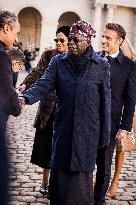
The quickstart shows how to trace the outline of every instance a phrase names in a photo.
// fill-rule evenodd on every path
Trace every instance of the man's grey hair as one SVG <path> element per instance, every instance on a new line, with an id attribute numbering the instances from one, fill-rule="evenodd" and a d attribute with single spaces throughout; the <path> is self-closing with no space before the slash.
<path id="1" fill-rule="evenodd" d="M 7 55 L 8 54 L 11 61 L 15 60 L 23 62 L 24 60 L 24 55 L 22 51 L 18 48 L 15 47 L 7 51 Z"/>
<path id="2" fill-rule="evenodd" d="M 16 21 L 18 21 L 18 20 L 17 16 L 13 13 L 8 11 L 0 11 L 0 30 L 5 26 L 3 25 L 7 25 L 6 24 L 10 26 L 11 30 L 12 29 Z"/>

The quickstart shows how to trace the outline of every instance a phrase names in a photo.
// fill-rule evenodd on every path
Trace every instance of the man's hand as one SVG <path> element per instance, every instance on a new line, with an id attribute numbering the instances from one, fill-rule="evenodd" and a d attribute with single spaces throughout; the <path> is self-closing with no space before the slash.
<path id="1" fill-rule="evenodd" d="M 26 104 L 26 101 L 24 97 L 20 96 L 19 95 L 19 100 L 21 108 L 24 108 Z"/>
<path id="2" fill-rule="evenodd" d="M 21 94 L 24 90 L 25 92 L 26 86 L 26 84 L 21 84 L 23 85 L 20 85 L 18 89 Z"/>

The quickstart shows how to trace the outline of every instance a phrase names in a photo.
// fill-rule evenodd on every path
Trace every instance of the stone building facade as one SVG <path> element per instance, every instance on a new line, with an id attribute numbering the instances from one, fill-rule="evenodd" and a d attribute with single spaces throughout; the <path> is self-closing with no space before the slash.
<path id="1" fill-rule="evenodd" d="M 0 9 L 4 10 L 8 10 L 13 12 L 18 15 L 21 26 L 21 32 L 19 35 L 19 39 L 23 44 L 23 49 L 25 49 L 28 44 L 33 47 L 40 48 L 41 53 L 46 47 L 53 47 L 54 43 L 53 41 L 57 27 L 64 25 L 69 25 L 69 26 L 80 19 L 85 20 L 89 22 L 93 25 L 97 32 L 97 38 L 93 42 L 94 46 L 96 50 L 100 49 L 100 45 L 101 35 L 104 27 L 107 22 L 115 22 L 120 24 L 126 29 L 128 37 L 135 48 L 136 48 L 136 0 L 113 0 L 115 1 L 107 0 L 71 0 L 67 1 L 61 0 L 8 0 L 0 0 Z"/>

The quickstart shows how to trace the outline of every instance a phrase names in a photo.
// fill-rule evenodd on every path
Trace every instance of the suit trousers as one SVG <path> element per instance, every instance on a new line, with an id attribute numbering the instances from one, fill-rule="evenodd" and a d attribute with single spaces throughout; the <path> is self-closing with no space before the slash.
<path id="1" fill-rule="evenodd" d="M 97 164 L 96 182 L 94 188 L 94 195 L 95 205 L 100 205 L 104 204 L 105 200 L 105 196 L 108 189 L 111 177 L 111 171 L 112 159 L 116 142 L 114 138 L 110 143 L 110 145 L 106 147 L 100 148 L 98 149 L 97 154 L 96 164 Z"/>

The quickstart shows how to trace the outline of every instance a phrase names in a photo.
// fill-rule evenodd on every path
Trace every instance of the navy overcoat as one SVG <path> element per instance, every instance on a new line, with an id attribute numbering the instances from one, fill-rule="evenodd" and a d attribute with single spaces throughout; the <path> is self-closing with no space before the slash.
<path id="1" fill-rule="evenodd" d="M 93 50 L 93 55 L 91 51 L 86 65 L 78 77 L 74 72 L 69 56 L 69 53 L 63 53 L 52 58 L 48 68 L 40 79 L 27 90 L 24 92 L 24 96 L 27 100 L 28 104 L 32 104 L 42 99 L 48 99 L 52 92 L 52 91 L 56 90 L 57 96 L 57 102 L 54 122 L 52 162 L 52 168 L 56 169 L 76 171 L 93 171 L 95 167 L 95 163 L 98 145 L 103 146 L 109 144 L 110 128 L 110 103 L 111 99 L 110 94 L 110 81 L 109 66 L 107 62 L 100 57 Z"/>

